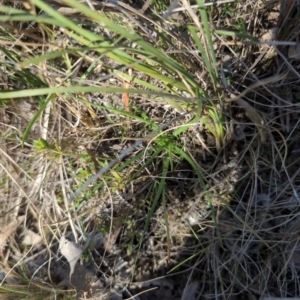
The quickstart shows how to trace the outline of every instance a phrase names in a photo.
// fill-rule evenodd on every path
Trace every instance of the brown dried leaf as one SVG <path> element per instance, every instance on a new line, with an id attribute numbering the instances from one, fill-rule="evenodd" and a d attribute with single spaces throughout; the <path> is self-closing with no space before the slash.
<path id="1" fill-rule="evenodd" d="M 23 237 L 22 244 L 29 245 L 35 245 L 39 244 L 42 240 L 42 237 L 38 234 L 29 229 L 25 229 L 20 236 Z"/>
<path id="2" fill-rule="evenodd" d="M 25 218 L 25 216 L 22 216 L 18 217 L 14 220 L 9 223 L 10 224 L 4 225 L 2 223 L 2 228 L 0 232 L 0 249 L 2 249 L 8 237 L 12 235 L 24 220 Z"/>

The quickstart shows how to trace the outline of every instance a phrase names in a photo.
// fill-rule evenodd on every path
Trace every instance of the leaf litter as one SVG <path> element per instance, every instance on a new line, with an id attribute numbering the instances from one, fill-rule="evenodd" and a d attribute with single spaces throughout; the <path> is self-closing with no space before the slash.
<path id="1" fill-rule="evenodd" d="M 225 205 L 215 205 L 209 213 L 216 216 L 203 219 L 195 217 L 199 211 L 196 206 L 192 224 L 187 223 L 184 209 L 198 194 L 193 186 L 197 180 L 189 166 L 185 163 L 174 161 L 177 170 L 168 173 L 165 190 L 168 196 L 166 211 L 159 209 L 154 214 L 140 250 L 138 240 L 152 196 L 153 177 L 158 176 L 159 171 L 150 165 L 139 178 L 120 187 L 117 180 L 126 176 L 120 171 L 114 173 L 115 183 L 108 187 L 102 186 L 99 193 L 95 193 L 70 208 L 82 246 L 62 234 L 68 227 L 66 220 L 67 212 L 58 204 L 61 200 L 61 183 L 71 192 L 73 186 L 78 186 L 78 180 L 72 171 L 72 167 L 90 174 L 88 165 L 84 159 L 64 159 L 64 177 L 60 179 L 55 167 L 41 178 L 37 189 L 28 168 L 42 174 L 43 169 L 33 163 L 29 143 L 22 151 L 19 140 L 9 131 L 13 125 L 22 133 L 27 125 L 26 115 L 14 115 L 14 108 L 7 106 L 1 109 L 4 122 L 1 139 L 5 141 L 1 147 L 12 159 L 0 161 L 18 185 L 7 180 L 4 184 L 3 194 L 9 201 L 25 196 L 18 193 L 20 187 L 32 202 L 17 201 L 18 205 L 4 209 L 2 213 L 8 215 L 8 220 L 1 231 L 2 260 L 19 274 L 22 270 L 17 263 L 25 260 L 29 278 L 42 282 L 45 277 L 54 288 L 63 287 L 76 291 L 76 298 L 130 299 L 209 299 L 214 298 L 251 299 L 292 296 L 298 296 L 300 292 L 296 280 L 299 270 L 298 222 L 299 217 L 298 176 L 298 108 L 295 99 L 277 99 L 287 92 L 278 88 L 275 82 L 265 82 L 261 79 L 262 84 L 245 94 L 243 101 L 249 101 L 253 110 L 264 111 L 257 123 L 268 129 L 264 134 L 265 144 L 257 143 L 258 132 L 248 118 L 242 105 L 230 103 L 225 107 L 228 118 L 234 142 L 228 136 L 221 152 L 216 151 L 215 139 L 205 129 L 196 127 L 187 131 L 185 138 L 185 147 L 199 163 L 204 172 L 207 185 L 214 198 L 221 198 L 221 191 L 213 192 L 219 180 L 232 185 L 223 168 L 232 161 L 228 158 L 236 151 L 243 175 L 235 182 L 231 200 Z M 93 135 L 86 120 L 78 126 L 68 127 L 76 117 L 89 114 L 83 106 L 71 113 L 66 108 L 63 100 L 51 108 L 61 112 L 63 128 L 58 128 L 58 122 L 51 121 L 49 131 L 56 134 L 60 140 L 70 140 L 63 150 L 78 155 L 83 153 L 81 145 L 89 147 L 91 156 L 97 160 L 102 142 L 106 140 L 113 150 L 115 144 L 122 144 L 119 128 L 106 121 L 107 110 L 95 109 L 103 125 L 93 124 L 98 133 Z M 238 75 L 248 72 L 247 80 L 257 80 L 257 76 L 267 76 L 274 71 L 269 63 L 270 56 L 261 57 L 258 62 L 260 46 L 255 45 L 244 47 L 240 53 L 231 41 L 225 50 L 238 56 L 232 86 L 241 93 L 250 86 Z M 268 28 L 268 14 L 273 27 L 275 10 L 271 14 L 256 7 L 260 2 L 242 1 L 236 8 L 247 15 L 245 22 L 247 30 L 262 33 L 264 19 Z M 175 116 L 179 113 L 171 109 L 166 113 L 166 107 L 132 95 L 131 100 L 144 111 L 159 119 Z M 58 148 L 53 140 L 52 146 L 44 149 L 47 154 L 40 161 L 45 166 L 58 163 L 55 158 Z M 95 103 L 118 106 L 120 96 L 90 95 Z M 148 133 L 144 126 L 136 124 L 132 131 L 132 138 L 139 138 Z M 280 78 L 282 89 L 288 84 L 295 93 L 299 92 L 293 78 Z M 290 66 L 281 58 L 277 69 L 284 71 Z M 168 242 L 166 235 L 166 214 L 168 218 L 171 236 Z M 222 6 L 214 8 L 217 20 L 224 12 Z M 291 66 L 295 66 L 297 58 L 294 54 L 288 57 Z M 35 124 L 30 138 L 35 139 L 39 124 Z M 288 20 L 294 15 L 287 16 L 287 11 L 283 11 L 283 19 Z M 13 240 L 26 242 L 24 249 Z M 43 237 L 45 244 L 41 247 L 39 237 Z M 168 258 L 166 243 L 171 244 Z M 19 225 L 26 219 L 25 229 Z M 146 149 L 142 143 L 137 151 Z M 104 235 L 99 233 L 99 229 L 106 230 Z M 35 246 L 33 251 L 26 246 Z M 82 236 L 88 236 L 85 243 Z M 57 256 L 60 249 L 62 256 Z"/>

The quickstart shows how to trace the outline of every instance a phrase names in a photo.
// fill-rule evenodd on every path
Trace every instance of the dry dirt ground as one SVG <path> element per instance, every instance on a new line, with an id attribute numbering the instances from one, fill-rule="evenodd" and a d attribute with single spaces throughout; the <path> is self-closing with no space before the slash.
<path id="1" fill-rule="evenodd" d="M 299 273 L 300 269 L 299 218 L 299 103 L 300 95 L 298 66 L 300 49 L 296 44 L 299 38 L 299 8 L 294 1 L 276 1 L 264 2 L 247 0 L 236 6 L 236 12 L 242 19 L 247 32 L 263 41 L 279 40 L 292 42 L 288 45 L 268 45 L 238 44 L 235 39 L 215 41 L 219 58 L 227 57 L 227 65 L 220 72 L 230 72 L 232 79 L 223 89 L 226 135 L 220 145 L 201 123 L 190 127 L 177 142 L 193 158 L 203 175 L 206 191 L 201 185 L 197 176 L 188 162 L 176 157 L 172 157 L 174 168 L 168 171 L 164 187 L 166 197 L 157 199 L 157 205 L 153 206 L 158 180 L 162 173 L 163 162 L 158 159 L 146 166 L 148 140 L 142 143 L 123 160 L 128 161 L 137 155 L 142 155 L 119 172 L 97 179 L 78 199 L 70 201 L 72 192 L 107 162 L 152 130 L 140 121 L 126 122 L 123 117 L 101 108 L 94 108 L 67 97 L 59 96 L 34 123 L 23 148 L 21 142 L 23 134 L 40 107 L 35 100 L 27 98 L 2 102 L 0 108 L 0 201 L 1 205 L 0 258 L 0 294 L 7 299 L 59 298 L 64 299 L 183 299 L 262 299 L 266 297 L 300 297 Z M 154 102 L 145 96 L 132 96 L 131 100 L 138 116 L 145 114 L 153 121 L 161 124 L 177 118 L 171 126 L 180 126 L 190 119 L 166 103 Z M 224 6 L 216 6 L 212 13 L 212 24 L 218 28 L 234 30 L 241 19 L 224 14 Z M 84 94 L 85 99 L 104 106 L 121 107 L 119 96 L 99 94 Z M 203 67 L 189 56 L 176 56 L 189 71 L 200 75 Z M 1 73 L 2 89 L 26 89 L 22 81 L 17 87 L 5 79 L 6 70 L 3 66 Z M 189 38 L 180 26 L 173 30 L 177 38 L 188 43 Z M 178 16 L 180 22 L 188 22 L 188 15 L 183 13 Z M 78 69 L 79 75 L 87 68 L 84 61 Z M 256 111 L 260 117 L 255 125 L 252 117 Z M 96 72 L 88 79 L 93 80 L 101 74 Z M 106 60 L 108 67 L 119 67 Z M 40 137 L 48 143 L 42 147 Z M 199 84 L 204 84 L 203 77 L 199 76 Z M 1 59 L 8 59 L 3 51 Z M 16 76 L 22 76 L 17 69 Z M 116 79 L 116 85 L 123 84 Z M 145 75 L 135 74 L 141 78 Z"/>

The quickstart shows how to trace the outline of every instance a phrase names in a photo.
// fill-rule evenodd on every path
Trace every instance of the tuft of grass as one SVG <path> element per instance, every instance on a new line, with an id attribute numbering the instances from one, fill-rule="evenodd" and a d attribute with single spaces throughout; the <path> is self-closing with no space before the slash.
<path id="1" fill-rule="evenodd" d="M 120 256 L 130 256 L 136 273 L 140 267 L 138 259 L 148 251 L 147 239 L 151 234 L 152 252 L 163 251 L 171 270 L 179 270 L 188 266 L 194 269 L 190 276 L 202 284 L 198 291 L 214 291 L 213 298 L 232 298 L 232 293 L 265 294 L 267 284 L 278 282 L 278 291 L 283 280 L 287 287 L 298 275 L 296 255 L 291 254 L 298 246 L 296 235 L 288 231 L 298 227 L 293 220 L 298 218 L 297 197 L 298 158 L 290 161 L 287 153 L 297 153 L 298 120 L 291 112 L 298 113 L 299 91 L 285 74 L 259 77 L 257 64 L 263 66 L 271 62 L 257 63 L 256 53 L 262 49 L 256 36 L 260 7 L 247 8 L 255 4 L 244 1 L 209 8 L 203 0 L 197 0 L 198 8 L 193 10 L 187 1 L 182 0 L 187 26 L 159 17 L 160 10 L 168 10 L 169 3 L 160 1 L 151 5 L 147 15 L 123 4 L 112 12 L 98 11 L 79 1 L 64 0 L 76 13 L 73 18 L 63 15 L 45 1 L 33 0 L 29 11 L 17 5 L 0 5 L 1 60 L 0 67 L 3 78 L 0 94 L 1 130 L 1 168 L 0 189 L 11 204 L 3 213 L 9 219 L 26 214 L 26 222 L 12 234 L 17 239 L 21 239 L 20 231 L 28 228 L 43 237 L 47 267 L 34 265 L 30 280 L 19 265 L 19 261 L 32 259 L 42 246 L 33 244 L 31 250 L 18 243 L 7 244 L 6 248 L 12 251 L 5 263 L 28 280 L 15 285 L 6 284 L 0 285 L 0 293 L 9 298 L 68 298 L 58 289 L 38 284 L 33 279 L 46 272 L 50 283 L 53 279 L 50 266 L 57 249 L 56 243 L 65 232 L 72 232 L 74 240 L 78 244 L 93 231 L 101 231 L 109 244 L 118 245 Z M 188 205 L 197 195 L 196 186 L 200 188 L 212 211 L 211 220 L 201 220 L 197 226 L 185 225 L 179 214 L 175 222 L 169 217 L 173 207 L 181 203 Z M 219 181 L 228 182 L 229 178 L 217 178 L 234 156 L 238 162 L 236 169 L 242 172 L 229 196 L 213 191 Z M 278 82 L 290 86 L 292 99 L 283 99 L 275 87 Z M 223 61 L 224 54 L 229 54 L 233 70 L 227 77 Z M 88 256 L 83 263 L 101 256 L 104 265 L 108 248 Z M 206 281 L 195 267 L 201 270 L 211 270 Z M 297 27 L 296 22 L 288 22 L 288 30 Z M 219 197 L 220 205 L 213 207 L 214 197 Z M 282 271 L 278 270 L 275 261 L 279 261 Z M 175 33 L 184 29 L 186 36 Z M 282 37 L 290 37 L 282 30 Z M 172 195 L 177 188 L 181 193 Z M 228 197 L 232 202 L 224 205 Z M 246 14 L 240 5 L 247 7 Z M 245 78 L 253 81 L 245 84 Z"/>

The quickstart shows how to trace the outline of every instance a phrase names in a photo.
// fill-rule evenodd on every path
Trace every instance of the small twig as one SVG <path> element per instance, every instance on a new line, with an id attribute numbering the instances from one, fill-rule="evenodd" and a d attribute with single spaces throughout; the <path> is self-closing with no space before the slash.
<path id="1" fill-rule="evenodd" d="M 78 236 L 76 231 L 75 228 L 70 211 L 68 203 L 67 195 L 64 183 L 64 178 L 62 170 L 62 163 L 63 165 L 62 157 L 60 157 L 59 172 L 61 180 L 62 191 L 63 195 L 64 202 L 66 210 L 66 213 L 68 217 L 69 221 L 69 223 L 71 227 L 74 237 L 76 243 L 78 243 Z"/>
<path id="2" fill-rule="evenodd" d="M 142 7 L 140 11 L 143 13 L 145 13 L 145 12 L 149 7 L 152 1 L 150 0 L 146 0 Z"/>

